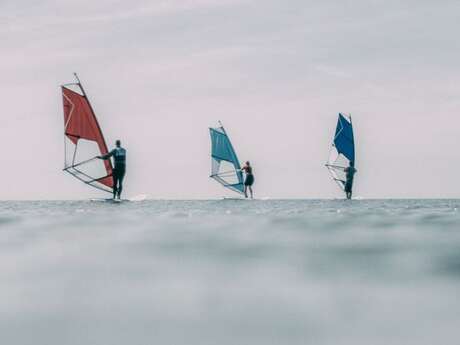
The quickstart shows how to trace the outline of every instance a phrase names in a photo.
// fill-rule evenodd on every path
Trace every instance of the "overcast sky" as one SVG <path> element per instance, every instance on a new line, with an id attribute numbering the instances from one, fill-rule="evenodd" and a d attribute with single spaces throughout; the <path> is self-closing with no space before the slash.
<path id="1" fill-rule="evenodd" d="M 460 1 L 342 0 L 320 1 L 226 0 L 36 1 L 0 0 L 0 75 L 1 113 L 0 142 L 2 153 L 0 175 L 2 183 L 0 199 L 43 199 L 86 198 L 101 195 L 63 172 L 63 120 L 60 84 L 73 81 L 72 71 L 78 72 L 90 97 L 109 145 L 119 138 L 129 152 L 128 171 L 126 178 L 126 196 L 145 194 L 157 198 L 206 198 L 227 195 L 223 188 L 208 178 L 210 170 L 210 146 L 208 128 L 223 120 L 241 160 L 252 160 L 256 174 L 256 194 L 261 197 L 342 197 L 325 168 L 338 111 L 353 114 L 357 150 L 356 195 L 367 197 L 460 197 L 459 127 L 460 123 L 459 73 L 460 49 Z"/>

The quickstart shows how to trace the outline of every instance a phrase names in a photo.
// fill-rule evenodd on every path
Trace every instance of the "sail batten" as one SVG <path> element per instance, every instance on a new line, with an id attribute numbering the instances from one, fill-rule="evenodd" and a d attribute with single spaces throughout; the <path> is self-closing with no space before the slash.
<path id="1" fill-rule="evenodd" d="M 212 165 L 210 177 L 215 180 L 223 186 L 239 194 L 244 194 L 244 189 L 243 176 L 238 158 L 231 142 L 223 126 L 215 128 L 210 128 L 211 144 L 211 157 Z"/>
<path id="2" fill-rule="evenodd" d="M 77 179 L 97 189 L 108 192 L 112 192 L 113 182 L 112 173 L 113 169 L 110 160 L 103 161 L 96 158 L 98 156 L 108 154 L 108 149 L 104 137 L 95 114 L 87 97 L 80 83 L 74 84 L 66 84 L 61 87 L 63 99 L 64 121 L 65 152 L 64 171 L 70 174 Z M 77 90 L 70 89 L 71 86 Z"/>
<path id="3" fill-rule="evenodd" d="M 326 165 L 333 179 L 339 186 L 343 190 L 345 190 L 346 176 L 345 169 L 351 165 L 355 166 L 355 146 L 353 128 L 351 116 L 346 116 L 342 114 L 339 114 L 338 121 L 330 153 L 329 159 Z"/>

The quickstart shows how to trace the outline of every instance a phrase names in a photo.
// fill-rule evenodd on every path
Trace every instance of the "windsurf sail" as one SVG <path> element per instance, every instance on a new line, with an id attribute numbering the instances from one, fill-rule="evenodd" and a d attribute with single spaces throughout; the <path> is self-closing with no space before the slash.
<path id="1" fill-rule="evenodd" d="M 243 174 L 241 171 L 241 167 L 235 151 L 227 134 L 222 124 L 220 127 L 214 128 L 210 128 L 211 142 L 212 148 L 211 152 L 212 168 L 210 177 L 229 189 L 240 194 L 244 194 Z"/>
<path id="2" fill-rule="evenodd" d="M 62 91 L 64 115 L 64 136 L 65 148 L 64 171 L 65 171 L 86 184 L 100 190 L 112 193 L 113 181 L 112 174 L 113 168 L 110 160 L 99 160 L 97 156 L 108 154 L 108 149 L 102 132 L 95 114 L 81 83 L 76 74 L 75 75 L 77 82 L 70 84 L 61 85 Z"/>
<path id="3" fill-rule="evenodd" d="M 346 176 L 345 169 L 351 165 L 355 166 L 355 146 L 352 121 L 351 116 L 339 114 L 338 121 L 333 141 L 329 159 L 326 165 L 332 177 L 343 191 L 345 188 Z"/>

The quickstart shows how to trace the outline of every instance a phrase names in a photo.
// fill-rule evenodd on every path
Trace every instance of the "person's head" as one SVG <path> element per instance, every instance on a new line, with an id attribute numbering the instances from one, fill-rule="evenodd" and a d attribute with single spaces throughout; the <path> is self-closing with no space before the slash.
<path id="1" fill-rule="evenodd" d="M 120 140 L 116 140 L 115 144 L 117 146 L 115 147 L 120 147 L 121 145 L 121 141 Z"/>
<path id="2" fill-rule="evenodd" d="M 250 162 L 248 161 L 246 161 L 246 165 L 249 166 L 250 166 Z"/>
<path id="3" fill-rule="evenodd" d="M 354 167 L 354 162 L 352 161 L 350 161 L 349 164 L 350 167 Z"/>

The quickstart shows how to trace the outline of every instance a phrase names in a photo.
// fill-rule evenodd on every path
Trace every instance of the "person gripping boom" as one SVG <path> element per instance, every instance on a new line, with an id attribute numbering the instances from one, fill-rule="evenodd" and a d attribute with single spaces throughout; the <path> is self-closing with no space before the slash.
<path id="1" fill-rule="evenodd" d="M 103 160 L 106 160 L 112 157 L 114 158 L 113 181 L 113 199 L 121 199 L 121 195 L 123 188 L 123 181 L 126 171 L 126 150 L 121 147 L 121 141 L 117 140 L 115 144 L 116 147 L 111 151 L 105 155 L 100 156 L 96 157 Z"/>
<path id="2" fill-rule="evenodd" d="M 243 172 L 247 175 L 246 176 L 244 183 L 244 193 L 246 198 L 248 198 L 248 194 L 247 192 L 249 188 L 251 199 L 253 199 L 253 191 L 252 187 L 255 181 L 254 175 L 253 173 L 253 169 L 249 161 L 247 161 L 241 170 Z"/>
<path id="3" fill-rule="evenodd" d="M 344 182 L 344 188 L 346 195 L 347 199 L 351 199 L 352 197 L 352 191 L 354 176 L 357 171 L 354 167 L 354 165 L 350 160 L 349 167 L 345 168 L 344 171 L 346 175 L 346 181 L 341 181 Z"/>

